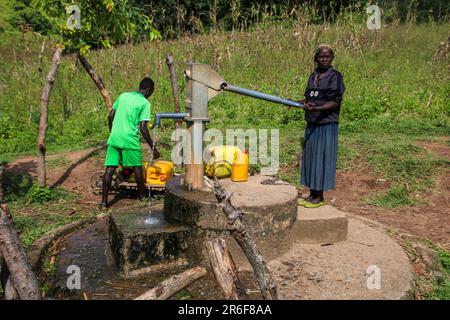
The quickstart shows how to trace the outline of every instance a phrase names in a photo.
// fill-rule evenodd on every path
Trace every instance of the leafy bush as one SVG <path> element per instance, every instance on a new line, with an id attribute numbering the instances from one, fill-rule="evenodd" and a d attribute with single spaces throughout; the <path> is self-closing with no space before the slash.
<path id="1" fill-rule="evenodd" d="M 50 201 L 55 199 L 55 195 L 53 191 L 49 188 L 34 184 L 29 190 L 28 193 L 28 197 L 31 203 L 42 203 Z"/>
<path id="2" fill-rule="evenodd" d="M 16 201 L 20 199 L 24 199 L 27 195 L 29 191 L 33 184 L 32 178 L 26 174 L 14 174 L 7 170 L 4 175 L 5 197 L 5 202 L 11 202 Z"/>

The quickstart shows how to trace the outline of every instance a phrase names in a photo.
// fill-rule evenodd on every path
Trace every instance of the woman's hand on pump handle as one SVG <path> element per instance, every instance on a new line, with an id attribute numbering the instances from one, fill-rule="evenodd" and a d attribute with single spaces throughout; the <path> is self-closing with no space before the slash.
<path id="1" fill-rule="evenodd" d="M 312 112 L 316 111 L 317 107 L 316 106 L 313 102 L 308 101 L 304 103 L 304 108 L 306 111 L 310 111 Z"/>

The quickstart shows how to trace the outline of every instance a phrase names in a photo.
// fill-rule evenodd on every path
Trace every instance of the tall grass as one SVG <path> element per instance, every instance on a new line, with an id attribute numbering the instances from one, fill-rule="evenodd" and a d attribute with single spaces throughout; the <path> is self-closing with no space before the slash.
<path id="1" fill-rule="evenodd" d="M 267 7 L 258 11 L 256 19 L 260 22 L 250 31 L 243 32 L 245 21 L 236 17 L 236 29 L 226 33 L 219 26 L 209 33 L 182 37 L 178 39 L 137 44 L 128 43 L 112 49 L 92 51 L 88 56 L 90 62 L 102 77 L 114 100 L 122 91 L 135 90 L 140 79 L 145 75 L 151 76 L 157 84 L 155 93 L 151 100 L 154 112 L 173 111 L 169 77 L 164 61 L 166 54 L 173 54 L 177 63 L 179 85 L 184 98 L 183 61 L 188 60 L 211 64 L 230 83 L 294 99 L 301 98 L 307 78 L 313 67 L 312 57 L 315 47 L 322 42 L 329 43 L 336 51 L 335 67 L 344 74 L 346 90 L 342 112 L 342 126 L 348 127 L 382 115 L 394 122 L 405 117 L 410 117 L 439 124 L 448 129 L 449 110 L 448 95 L 450 89 L 445 58 L 435 59 L 436 50 L 448 35 L 448 23 L 404 24 L 395 23 L 375 32 L 366 28 L 363 14 L 350 11 L 342 13 L 335 18 L 336 23 L 310 24 L 316 13 L 304 6 L 300 11 L 289 13 L 284 23 L 280 23 Z M 34 152 L 39 116 L 39 99 L 45 75 L 48 71 L 53 43 L 49 40 L 34 34 L 25 34 L 19 39 L 4 39 L 0 52 L 0 153 Z M 49 107 L 49 128 L 47 140 L 50 150 L 89 145 L 105 140 L 108 135 L 106 113 L 103 101 L 91 80 L 72 55 L 68 54 L 64 58 L 58 73 Z M 224 93 L 210 102 L 211 127 L 239 126 L 244 127 L 304 127 L 302 112 L 245 97 Z M 166 131 L 174 125 L 166 121 L 161 129 Z"/>

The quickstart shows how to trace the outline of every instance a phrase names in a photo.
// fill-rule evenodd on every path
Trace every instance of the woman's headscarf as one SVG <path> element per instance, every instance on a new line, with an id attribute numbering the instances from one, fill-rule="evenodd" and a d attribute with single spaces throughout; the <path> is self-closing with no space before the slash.
<path id="1" fill-rule="evenodd" d="M 320 44 L 317 48 L 314 55 L 314 62 L 317 63 L 317 59 L 322 50 L 326 49 L 327 50 L 329 51 L 333 59 L 334 59 L 334 52 L 330 45 L 326 44 Z"/>

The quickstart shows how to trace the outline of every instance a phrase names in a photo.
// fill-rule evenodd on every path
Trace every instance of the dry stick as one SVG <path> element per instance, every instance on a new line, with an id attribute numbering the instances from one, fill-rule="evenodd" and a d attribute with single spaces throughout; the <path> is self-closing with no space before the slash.
<path id="1" fill-rule="evenodd" d="M 96 85 L 104 99 L 107 109 L 108 113 L 110 113 L 112 109 L 112 104 L 111 99 L 109 95 L 109 93 L 106 89 L 102 79 L 95 71 L 84 56 L 79 52 L 77 52 L 77 56 L 82 65 L 86 71 L 90 76 Z"/>
<path id="2" fill-rule="evenodd" d="M 217 281 L 223 292 L 226 299 L 231 299 L 238 300 L 247 298 L 245 291 L 237 275 L 235 264 L 224 239 L 217 238 L 219 239 L 213 239 L 206 242 L 206 246 L 209 258 Z"/>
<path id="3" fill-rule="evenodd" d="M 133 300 L 164 300 L 170 297 L 175 294 L 188 285 L 200 278 L 206 274 L 206 269 L 199 267 L 195 267 L 190 269 L 189 269 L 180 274 L 171 277 L 165 280 L 160 284 L 154 288 L 148 291 L 142 295 Z"/>
<path id="4" fill-rule="evenodd" d="M 30 264 L 28 263 L 26 254 L 18 235 L 11 216 L 6 205 L 2 204 L 0 207 L 0 253 L 5 261 L 10 273 L 10 278 L 21 300 L 39 300 L 41 297 L 37 278 L 33 272 Z"/>
<path id="5" fill-rule="evenodd" d="M 425 108 L 425 110 L 429 108 L 428 107 L 430 106 L 432 100 L 433 94 L 434 93 L 430 93 L 429 98 L 427 104 Z"/>
<path id="6" fill-rule="evenodd" d="M 174 112 L 179 114 L 180 110 L 179 91 L 178 89 L 176 71 L 173 58 L 171 55 L 167 55 L 166 58 L 166 63 L 169 69 L 170 76 L 173 96 L 174 108 Z M 180 155 L 181 150 L 180 137 L 181 121 L 177 120 L 175 123 L 176 135 L 176 155 Z"/>
<path id="7" fill-rule="evenodd" d="M 45 85 L 44 86 L 41 97 L 40 114 L 40 120 L 38 138 L 38 181 L 41 186 L 46 186 L 46 178 L 45 155 L 46 151 L 45 144 L 45 140 L 48 124 L 48 108 L 49 100 L 54 81 L 55 81 L 55 76 L 61 61 L 61 56 L 64 49 L 63 45 L 57 45 L 56 49 L 53 55 L 51 68 L 47 76 Z"/>
<path id="8" fill-rule="evenodd" d="M 265 261 L 263 257 L 257 248 L 255 243 L 246 230 L 242 222 L 243 213 L 231 204 L 230 198 L 232 194 L 226 191 L 220 184 L 216 178 L 213 183 L 213 181 L 205 177 L 205 184 L 214 190 L 215 196 L 227 217 L 228 221 L 228 229 L 241 247 L 243 251 L 250 263 L 254 271 L 259 287 L 260 287 L 263 298 L 267 300 L 278 300 L 278 295 L 277 288 L 271 277 Z"/>

